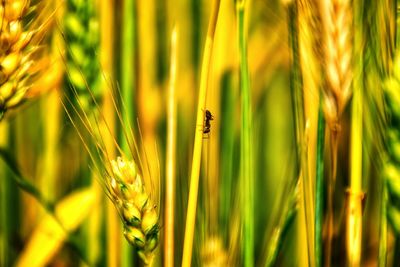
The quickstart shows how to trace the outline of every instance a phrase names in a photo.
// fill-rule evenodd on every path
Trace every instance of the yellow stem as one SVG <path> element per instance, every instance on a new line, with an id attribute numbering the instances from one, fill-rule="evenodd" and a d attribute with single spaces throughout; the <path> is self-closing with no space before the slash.
<path id="1" fill-rule="evenodd" d="M 207 91 L 210 68 L 210 64 L 212 53 L 215 32 L 219 9 L 220 4 L 220 0 L 214 0 L 213 8 L 209 22 L 204 52 L 201 72 L 199 96 L 198 101 L 196 125 L 193 157 L 191 175 L 186 223 L 184 241 L 182 264 L 183 267 L 191 266 L 192 250 L 195 225 L 199 179 L 201 161 L 201 157 L 203 134 L 202 130 Z"/>
<path id="2" fill-rule="evenodd" d="M 362 55 L 362 29 L 356 31 L 355 38 L 356 49 L 355 64 L 356 75 L 353 84 L 353 88 L 351 132 L 351 155 L 350 189 L 348 190 L 347 239 L 347 252 L 348 266 L 355 267 L 360 266 L 362 231 L 362 200 L 364 195 L 362 191 L 362 147 L 363 127 L 362 114 L 363 84 L 362 80 L 363 76 L 362 69 L 363 60 Z"/>
<path id="3" fill-rule="evenodd" d="M 360 266 L 361 247 L 362 235 L 362 201 L 363 197 L 362 186 L 362 113 L 361 88 L 355 88 L 354 91 L 352 111 L 351 147 L 351 163 L 350 184 L 350 188 L 348 191 L 348 200 L 347 241 L 347 255 L 349 266 Z"/>
<path id="4" fill-rule="evenodd" d="M 60 131 L 60 117 L 62 106 L 59 100 L 59 94 L 53 90 L 48 95 L 44 104 L 45 108 L 43 114 L 43 121 L 45 121 L 44 132 L 45 147 L 43 160 L 44 164 L 44 173 L 41 173 L 40 178 L 40 188 L 42 188 L 45 198 L 50 201 L 54 201 L 57 196 L 57 186 L 58 168 L 60 158 L 59 155 L 58 146 Z M 58 32 L 53 35 L 51 47 L 51 55 L 57 55 L 59 50 L 64 47 L 63 39 L 60 33 Z M 59 20 L 63 15 L 64 11 L 62 6 L 61 6 L 55 16 Z M 60 62 L 56 56 L 55 66 L 53 75 L 57 78 L 57 66 Z M 58 68 L 58 75 L 62 73 L 63 68 Z M 53 86 L 60 86 L 57 82 L 53 84 Z M 58 81 L 59 83 L 61 81 L 60 76 L 58 76 Z"/>
<path id="5" fill-rule="evenodd" d="M 110 0 L 101 0 L 100 5 L 100 18 L 101 40 L 101 63 L 105 76 L 107 79 L 113 74 L 113 38 L 114 26 L 113 22 L 114 20 L 113 16 L 114 12 L 114 1 Z M 119 248 L 118 246 L 120 238 L 120 229 L 121 229 L 118 217 L 115 212 L 115 209 L 111 201 L 107 201 L 106 211 L 107 231 L 107 266 L 119 266 Z M 103 112 L 107 125 L 115 125 L 114 109 L 111 96 L 110 97 L 111 92 L 108 90 L 104 90 L 105 94 L 104 97 Z M 112 138 L 116 134 L 114 133 L 104 137 L 105 146 L 108 154 L 112 159 L 115 154 L 114 145 Z M 107 86 L 107 82 L 104 80 L 102 86 Z"/>
<path id="6" fill-rule="evenodd" d="M 8 200 L 9 198 L 8 183 L 5 168 L 1 164 L 0 172 L 0 176 L 4 178 L 0 182 L 0 223 L 3 231 L 0 238 L 0 266 L 7 266 L 10 261 L 9 248 L 10 250 L 9 242 L 9 238 L 10 234 L 8 228 L 7 212 L 9 212 L 11 204 Z M 0 146 L 7 147 L 9 138 L 9 125 L 6 119 L 5 121 L 1 121 L 0 126 Z"/>
<path id="7" fill-rule="evenodd" d="M 164 265 L 166 267 L 174 267 L 174 216 L 175 194 L 175 170 L 176 138 L 176 102 L 175 91 L 176 85 L 177 53 L 177 41 L 178 35 L 176 26 L 174 27 L 171 40 L 171 49 L 170 78 L 168 102 L 168 110 L 167 143 L 166 188 L 165 220 L 165 241 L 164 248 L 165 252 Z"/>

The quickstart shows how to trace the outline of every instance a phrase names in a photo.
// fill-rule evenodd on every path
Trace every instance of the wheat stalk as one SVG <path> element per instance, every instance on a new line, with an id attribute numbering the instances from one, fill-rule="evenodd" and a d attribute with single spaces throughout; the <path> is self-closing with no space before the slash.
<path id="1" fill-rule="evenodd" d="M 340 130 L 340 119 L 352 93 L 352 52 L 352 27 L 353 19 L 352 15 L 351 2 L 347 0 L 335 0 L 331 1 L 322 1 L 320 4 L 321 15 L 323 27 L 324 61 L 323 63 L 324 67 L 325 85 L 322 91 L 322 96 L 323 108 L 325 119 L 330 130 L 330 141 L 331 161 L 332 161 L 328 183 L 327 198 L 327 206 L 328 210 L 327 217 L 327 238 L 325 252 L 326 266 L 330 266 L 331 252 L 331 246 L 333 231 L 333 197 L 336 178 L 337 168 L 338 134 Z"/>
<path id="2" fill-rule="evenodd" d="M 340 118 L 348 102 L 352 92 L 351 88 L 352 78 L 353 77 L 351 65 L 352 61 L 352 20 L 351 3 L 347 0 L 336 0 L 332 1 L 322 1 L 320 4 L 322 22 L 324 31 L 322 40 L 323 44 L 324 61 L 323 62 L 324 70 L 323 74 L 327 82 L 323 87 L 322 94 L 323 108 L 326 121 L 331 131 L 332 168 L 331 173 L 331 178 L 333 186 L 336 176 L 337 140 L 338 131 L 340 130 Z M 334 190 L 332 188 L 327 191 Z"/>
<path id="3" fill-rule="evenodd" d="M 184 238 L 182 262 L 182 267 L 187 267 L 191 266 L 194 233 L 195 229 L 195 223 L 199 182 L 201 159 L 201 155 L 203 136 L 203 131 L 196 126 L 194 144 L 192 165 L 187 213 L 186 218 L 185 234 Z M 201 75 L 197 111 L 196 125 L 202 125 L 204 120 L 204 114 L 208 84 L 210 73 L 211 60 L 215 34 L 219 11 L 220 4 L 220 0 L 214 0 L 212 7 L 211 16 L 209 21 L 201 71 Z"/>
<path id="4" fill-rule="evenodd" d="M 247 32 L 247 26 L 245 22 L 248 13 L 247 8 L 248 1 L 243 0 L 236 1 L 237 28 L 239 55 L 240 82 L 241 102 L 241 134 L 240 167 L 241 171 L 240 178 L 240 182 L 243 187 L 243 196 L 241 207 L 243 214 L 243 241 L 242 245 L 243 261 L 243 265 L 247 267 L 254 266 L 255 258 L 255 250 L 254 213 L 254 206 L 255 202 L 254 197 L 254 177 L 252 169 L 253 169 L 253 150 L 252 139 L 253 135 L 252 120 L 251 97 L 250 77 L 248 64 L 247 51 L 247 45 L 248 41 Z"/>
<path id="5" fill-rule="evenodd" d="M 364 63 L 365 39 L 363 23 L 364 21 L 364 2 L 356 0 L 352 2 L 354 9 L 354 24 L 358 26 L 354 30 L 354 49 L 353 53 L 354 61 L 353 71 L 354 69 L 353 90 L 353 94 L 351 110 L 350 155 L 350 185 L 347 193 L 346 236 L 346 248 L 347 264 L 350 266 L 360 266 L 362 245 L 362 201 L 364 197 L 364 192 L 362 191 L 363 169 L 363 106 L 364 92 L 365 88 L 364 79 Z"/>
<path id="6" fill-rule="evenodd" d="M 297 5 L 298 11 L 298 24 L 299 54 L 302 73 L 302 91 L 304 99 L 304 114 L 306 121 L 306 129 L 298 129 L 304 132 L 303 141 L 307 147 L 301 156 L 302 168 L 303 190 L 306 225 L 306 231 L 308 247 L 308 256 L 309 264 L 314 265 L 314 258 L 316 266 L 320 266 L 318 260 L 322 257 L 321 248 L 322 241 L 321 240 L 322 233 L 318 230 L 318 222 L 322 220 L 320 214 L 315 210 L 323 200 L 318 197 L 318 187 L 315 194 L 316 182 L 316 163 L 317 159 L 316 152 L 317 135 L 318 107 L 322 78 L 322 64 L 320 60 L 323 56 L 322 43 L 322 26 L 321 18 L 317 3 L 311 0 L 299 0 Z"/>
<path id="7" fill-rule="evenodd" d="M 164 258 L 164 267 L 174 267 L 174 247 L 175 241 L 174 237 L 175 207 L 176 177 L 176 172 L 175 168 L 176 160 L 176 123 L 177 112 L 176 89 L 177 67 L 177 62 L 178 30 L 176 26 L 174 26 L 171 36 L 171 54 L 169 83 L 168 94 L 168 105 L 167 116 L 168 120 L 167 131 L 167 141 L 166 164 L 166 174 L 165 183 L 166 187 L 165 198 L 165 225 Z"/>

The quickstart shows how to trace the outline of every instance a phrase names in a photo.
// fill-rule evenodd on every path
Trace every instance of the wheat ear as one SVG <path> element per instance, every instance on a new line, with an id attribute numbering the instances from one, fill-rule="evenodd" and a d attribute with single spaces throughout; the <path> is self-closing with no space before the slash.
<path id="1" fill-rule="evenodd" d="M 34 10 L 29 0 L 7 0 L 0 3 L 0 27 L 1 31 L 0 36 L 0 120 L 6 111 L 6 110 L 14 108 L 23 102 L 28 92 L 33 85 L 34 80 L 39 72 L 44 66 L 44 61 L 37 61 L 36 58 L 43 51 L 45 47 L 39 45 L 43 39 L 44 30 L 52 16 L 51 15 L 44 24 L 40 24 L 47 7 L 37 7 L 37 10 L 43 10 L 42 16 L 37 16 L 34 21 L 27 26 L 25 18 Z"/>
<path id="2" fill-rule="evenodd" d="M 331 249 L 331 245 L 333 233 L 333 197 L 336 178 L 337 166 L 338 136 L 340 128 L 340 119 L 352 93 L 352 80 L 353 76 L 352 71 L 352 34 L 352 28 L 353 18 L 350 0 L 338 0 L 320 2 L 321 16 L 324 32 L 322 40 L 324 45 L 324 67 L 325 84 L 322 91 L 322 100 L 325 119 L 330 130 L 330 134 L 331 168 L 329 172 L 327 204 L 327 237 L 325 250 L 326 266 L 330 266 Z"/>
<path id="3" fill-rule="evenodd" d="M 112 199 L 121 216 L 124 226 L 124 235 L 127 241 L 137 249 L 138 254 L 145 264 L 150 265 L 154 256 L 154 251 L 158 244 L 159 238 L 159 232 L 160 228 L 158 223 L 159 217 L 157 211 L 156 206 L 152 204 L 152 200 L 147 192 L 137 165 L 134 161 L 127 160 L 118 156 L 116 160 L 111 160 L 112 174 L 109 178 L 107 185 L 111 193 Z"/>

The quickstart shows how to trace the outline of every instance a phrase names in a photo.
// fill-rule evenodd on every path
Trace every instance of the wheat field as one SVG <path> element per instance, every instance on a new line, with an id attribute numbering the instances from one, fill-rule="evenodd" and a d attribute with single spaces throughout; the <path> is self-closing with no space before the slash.
<path id="1" fill-rule="evenodd" d="M 210 0 L 206 1 L 186 0 L 1 0 L 0 8 L 0 266 L 36 267 L 43 266 L 106 266 L 115 267 L 142 266 L 269 267 L 400 266 L 400 18 L 400 1 L 394 0 Z"/>

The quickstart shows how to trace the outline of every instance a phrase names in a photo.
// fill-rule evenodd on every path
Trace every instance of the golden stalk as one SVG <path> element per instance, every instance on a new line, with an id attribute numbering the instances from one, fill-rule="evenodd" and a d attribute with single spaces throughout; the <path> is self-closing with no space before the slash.
<path id="1" fill-rule="evenodd" d="M 190 182 L 190 187 L 186 220 L 184 243 L 183 251 L 182 264 L 183 267 L 191 266 L 192 252 L 194 234 L 197 203 L 197 199 L 199 183 L 203 134 L 202 127 L 204 118 L 204 114 L 210 69 L 211 58 L 212 54 L 216 26 L 219 12 L 220 0 L 215 0 L 213 3 L 207 34 L 202 63 L 199 95 L 197 109 L 197 114 L 194 145 L 192 166 Z"/>
<path id="2" fill-rule="evenodd" d="M 101 65 L 103 69 L 105 78 L 109 79 L 113 72 L 113 54 L 114 48 L 113 44 L 114 32 L 114 1 L 110 0 L 100 0 L 100 26 L 101 32 L 100 51 Z M 118 246 L 120 238 L 120 227 L 117 216 L 115 213 L 115 209 L 110 201 L 106 201 L 107 205 L 106 210 L 107 232 L 107 266 L 114 267 L 119 266 L 119 246 Z M 105 93 L 102 111 L 105 117 L 104 119 L 108 125 L 115 125 L 115 121 L 114 108 L 112 100 L 112 93 L 104 89 Z M 115 154 L 114 148 L 114 142 L 111 136 L 115 136 L 115 131 L 104 137 L 105 149 L 110 157 L 114 158 Z M 107 81 L 103 80 L 102 82 L 102 86 L 107 86 Z M 114 131 L 113 127 L 111 130 Z"/>
<path id="3" fill-rule="evenodd" d="M 347 266 L 354 267 L 360 266 L 361 259 L 362 239 L 362 202 L 364 195 L 362 188 L 362 172 L 363 168 L 362 164 L 363 158 L 363 96 L 364 85 L 363 68 L 364 32 L 364 28 L 361 23 L 354 31 L 354 67 L 353 94 L 351 110 L 350 157 L 350 186 L 347 192 L 348 200 L 347 198 L 346 231 L 346 238 Z M 353 1 L 354 6 L 359 8 L 354 8 L 354 22 L 362 21 L 362 6 L 361 1 Z"/>
<path id="4" fill-rule="evenodd" d="M 137 89 L 135 95 L 137 106 L 137 111 L 140 122 L 140 127 L 142 134 L 143 142 L 143 146 L 146 150 L 150 171 L 156 170 L 158 166 L 155 164 L 158 160 L 157 149 L 155 145 L 157 142 L 157 123 L 159 122 L 162 110 L 162 105 L 161 90 L 158 88 L 156 68 L 154 68 L 157 61 L 157 28 L 155 24 L 157 12 L 156 14 L 157 5 L 155 1 L 138 1 L 136 6 L 137 10 L 137 29 L 138 51 L 137 58 L 138 62 L 137 85 Z M 155 187 L 155 194 L 159 193 L 159 189 Z M 135 101 L 131 99 L 130 101 Z"/>
<path id="5" fill-rule="evenodd" d="M 48 95 L 45 103 L 45 108 L 43 114 L 43 121 L 47 122 L 44 127 L 44 138 L 45 142 L 44 151 L 44 170 L 39 179 L 40 183 L 40 188 L 43 188 L 44 195 L 48 200 L 53 201 L 57 198 L 57 179 L 58 175 L 57 172 L 59 168 L 60 160 L 59 152 L 57 143 L 59 142 L 60 127 L 62 106 L 59 100 L 59 93 L 53 90 Z M 61 35 L 59 32 L 55 32 L 52 36 L 51 53 L 52 55 L 57 55 L 59 50 L 63 48 L 64 43 Z M 60 6 L 57 10 L 56 19 L 61 19 L 64 14 L 63 6 Z M 56 56 L 54 64 L 57 66 L 62 61 Z M 54 86 L 60 86 L 57 82 Z M 58 89 L 61 87 L 54 88 Z M 30 90 L 32 90 L 32 86 Z"/>
<path id="6" fill-rule="evenodd" d="M 174 218 L 175 214 L 174 210 L 175 204 L 175 173 L 176 151 L 176 92 L 175 94 L 177 71 L 177 43 L 178 35 L 177 28 L 174 27 L 171 40 L 171 52 L 170 75 L 168 98 L 168 106 L 167 115 L 168 119 L 167 134 L 167 154 L 166 159 L 167 163 L 166 168 L 166 186 L 165 223 L 164 262 L 164 266 L 169 267 L 174 267 Z"/>
<path id="7" fill-rule="evenodd" d="M 352 28 L 353 18 L 350 0 L 325 0 L 320 3 L 321 16 L 323 27 L 323 33 L 322 38 L 324 53 L 324 67 L 325 86 L 323 86 L 322 97 L 323 109 L 328 128 L 330 129 L 330 141 L 331 163 L 328 182 L 327 195 L 327 237 L 325 249 L 325 265 L 330 267 L 331 251 L 331 246 L 333 235 L 333 199 L 337 169 L 338 135 L 341 127 L 340 124 L 341 116 L 347 104 L 352 93 L 352 81 L 353 77 L 352 68 L 352 55 L 353 51 L 352 47 L 353 37 Z"/>
<path id="8" fill-rule="evenodd" d="M 0 241 L 0 266 L 6 266 L 9 262 L 9 247 L 8 249 L 9 244 L 8 240 L 9 234 L 6 232 L 9 226 L 7 224 L 7 216 L 10 209 L 8 206 L 9 204 L 7 200 L 8 196 L 9 196 L 10 192 L 8 192 L 8 182 L 6 178 L 7 173 L 6 173 L 5 169 L 1 168 L 0 170 L 0 174 L 3 178 L 0 182 L 0 208 L 1 206 L 0 215 L 0 222 L 2 227 L 2 231 Z M 7 121 L 3 121 L 5 122 L 0 123 L 0 132 L 2 133 L 0 137 L 0 146 L 5 148 L 9 141 L 9 125 Z"/>
<path id="9" fill-rule="evenodd" d="M 315 243 L 316 238 L 315 227 L 315 191 L 316 185 L 315 181 L 316 173 L 316 154 L 317 132 L 319 101 L 319 91 L 321 87 L 321 65 L 320 58 L 322 57 L 321 40 L 321 18 L 319 12 L 317 2 L 310 0 L 298 0 L 298 12 L 300 65 L 302 72 L 302 79 L 304 103 L 304 110 L 306 121 L 306 127 L 304 135 L 305 149 L 302 160 L 304 166 L 302 175 L 303 185 L 302 192 L 304 200 L 300 207 L 305 210 L 305 223 L 306 233 L 305 240 L 307 240 L 309 257 L 308 256 L 309 265 L 314 266 L 317 252 L 315 248 L 320 245 Z M 304 255 L 304 249 L 300 247 L 300 255 Z M 306 258 L 303 262 L 305 265 Z"/>

